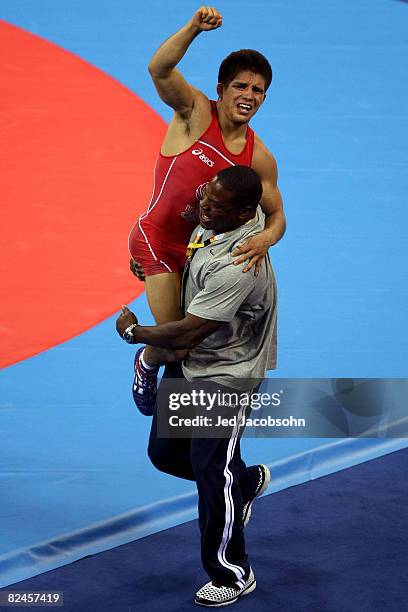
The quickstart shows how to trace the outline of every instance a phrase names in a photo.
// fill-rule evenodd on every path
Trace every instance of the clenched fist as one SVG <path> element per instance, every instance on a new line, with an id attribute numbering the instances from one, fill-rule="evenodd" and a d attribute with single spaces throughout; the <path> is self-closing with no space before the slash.
<path id="1" fill-rule="evenodd" d="M 202 6 L 195 13 L 192 18 L 191 23 L 195 27 L 200 31 L 208 31 L 216 29 L 222 26 L 222 16 L 214 7 Z"/>
<path id="2" fill-rule="evenodd" d="M 126 329 L 133 324 L 137 324 L 138 321 L 134 313 L 129 310 L 127 306 L 123 305 L 121 312 L 116 321 L 116 329 L 119 335 L 123 338 L 123 335 Z"/>

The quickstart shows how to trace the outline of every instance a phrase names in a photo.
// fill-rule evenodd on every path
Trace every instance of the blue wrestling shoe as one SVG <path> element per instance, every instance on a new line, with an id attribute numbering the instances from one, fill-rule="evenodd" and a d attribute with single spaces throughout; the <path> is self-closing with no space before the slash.
<path id="1" fill-rule="evenodd" d="M 152 416 L 154 411 L 157 393 L 157 378 L 159 370 L 159 366 L 153 369 L 148 369 L 143 366 L 141 360 L 142 353 L 145 347 L 141 347 L 136 353 L 134 363 L 134 377 L 132 390 L 134 402 L 141 413 L 146 416 Z"/>

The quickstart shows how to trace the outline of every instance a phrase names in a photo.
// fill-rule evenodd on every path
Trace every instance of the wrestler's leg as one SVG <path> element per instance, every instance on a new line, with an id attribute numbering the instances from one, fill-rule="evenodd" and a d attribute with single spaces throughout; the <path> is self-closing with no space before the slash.
<path id="1" fill-rule="evenodd" d="M 156 323 L 160 324 L 182 319 L 184 315 L 181 308 L 180 298 L 181 284 L 181 275 L 176 272 L 162 273 L 146 276 L 145 287 L 148 303 Z M 152 367 L 161 365 L 165 362 L 170 362 L 179 361 L 185 357 L 185 351 L 173 351 L 147 346 L 143 354 L 143 358 L 146 363 Z"/>
<path id="2" fill-rule="evenodd" d="M 149 306 L 157 324 L 160 324 L 182 319 L 184 315 L 182 311 L 180 301 L 181 277 L 178 272 L 169 272 L 167 273 L 162 273 L 146 276 L 145 288 Z"/>
<path id="3" fill-rule="evenodd" d="M 141 347 L 136 353 L 134 364 L 133 397 L 136 405 L 145 416 L 153 414 L 156 402 L 157 384 L 157 378 L 160 365 L 166 365 L 164 374 L 166 378 L 177 378 L 182 377 L 181 362 L 188 352 L 184 350 L 178 351 L 150 346 Z M 156 273 L 145 268 L 145 287 L 149 305 L 157 324 L 162 324 L 183 318 L 180 303 L 180 293 L 181 277 L 179 273 L 161 272 Z"/>

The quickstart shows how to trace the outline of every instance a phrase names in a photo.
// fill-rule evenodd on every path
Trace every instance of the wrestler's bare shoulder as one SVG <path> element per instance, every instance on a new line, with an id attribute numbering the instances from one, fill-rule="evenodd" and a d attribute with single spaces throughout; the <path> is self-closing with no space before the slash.
<path id="1" fill-rule="evenodd" d="M 277 164 L 274 156 L 266 146 L 259 136 L 255 132 L 254 137 L 254 148 L 252 162 L 252 167 L 262 176 L 266 172 L 277 172 Z"/>
<path id="2" fill-rule="evenodd" d="M 198 89 L 192 88 L 194 92 L 194 99 L 192 109 L 184 113 L 174 113 L 173 117 L 169 124 L 166 134 L 161 147 L 161 153 L 164 155 L 176 155 L 189 148 L 207 129 L 211 122 L 211 104 L 208 98 Z"/>

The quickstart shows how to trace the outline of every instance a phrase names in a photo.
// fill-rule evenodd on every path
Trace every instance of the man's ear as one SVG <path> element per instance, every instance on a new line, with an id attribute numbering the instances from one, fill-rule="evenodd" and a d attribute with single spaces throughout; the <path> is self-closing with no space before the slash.
<path id="1" fill-rule="evenodd" d="M 217 86 L 216 90 L 218 95 L 218 98 L 221 99 L 223 98 L 223 92 L 224 88 L 222 83 L 218 83 Z"/>

